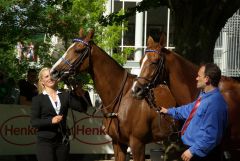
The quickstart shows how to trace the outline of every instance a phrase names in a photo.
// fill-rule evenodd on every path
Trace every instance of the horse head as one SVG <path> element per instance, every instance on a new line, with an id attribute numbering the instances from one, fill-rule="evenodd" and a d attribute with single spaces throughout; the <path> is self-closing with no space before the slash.
<path id="1" fill-rule="evenodd" d="M 165 47 L 166 37 L 165 39 L 165 34 L 161 32 L 158 36 L 157 39 L 155 35 L 151 35 L 148 37 L 147 44 L 147 48 L 143 57 L 140 62 L 140 71 L 132 86 L 132 96 L 138 99 L 143 99 L 148 93 L 150 89 L 161 83 L 165 83 L 165 62 L 165 55 L 163 51 L 162 53 L 162 49 Z"/>
<path id="2" fill-rule="evenodd" d="M 81 70 L 85 70 L 89 65 L 89 64 L 87 60 L 91 51 L 90 41 L 91 41 L 94 34 L 94 30 L 91 29 L 85 37 L 83 34 L 83 29 L 80 29 L 79 34 L 80 38 L 73 39 L 73 43 L 71 45 L 63 55 L 53 66 L 50 71 L 51 75 L 52 78 L 56 80 L 58 79 L 62 79 L 63 80 L 67 78 L 68 78 L 69 75 L 73 74 L 77 71 L 80 71 L 79 67 Z"/>

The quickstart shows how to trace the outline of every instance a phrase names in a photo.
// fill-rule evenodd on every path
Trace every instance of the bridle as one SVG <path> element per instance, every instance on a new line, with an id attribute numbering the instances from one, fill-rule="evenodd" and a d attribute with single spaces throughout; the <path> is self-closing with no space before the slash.
<path id="1" fill-rule="evenodd" d="M 81 53 L 75 61 L 71 63 L 70 61 L 63 57 L 60 58 L 65 64 L 69 66 L 69 70 L 65 71 L 61 77 L 61 79 L 64 79 L 65 83 L 70 85 L 70 83 L 68 79 L 70 76 L 70 75 L 74 75 L 77 68 L 78 67 L 82 64 L 84 59 L 89 56 L 90 57 L 89 60 L 91 62 L 90 58 L 91 50 L 91 45 L 87 42 L 86 42 L 79 38 L 75 38 L 74 40 L 73 38 L 73 42 L 78 42 L 83 44 L 86 48 Z M 122 93 L 128 76 L 127 72 L 125 71 L 123 80 L 119 90 L 116 97 L 113 100 L 109 105 L 105 106 L 100 106 L 100 110 L 104 112 L 104 117 L 115 117 L 116 115 L 116 113 L 114 112 L 106 112 L 109 107 L 114 107 L 115 104 L 119 103 L 119 101 L 121 98 Z M 94 116 L 95 113 L 99 111 L 99 108 L 98 111 L 96 110 L 92 113 L 94 114 L 86 114 L 90 116 Z M 77 50 L 76 52 L 78 53 Z M 67 79 L 65 79 L 66 77 Z M 118 112 L 118 109 L 117 110 Z"/>
<path id="2" fill-rule="evenodd" d="M 145 52 L 145 54 L 150 52 L 154 52 L 162 55 L 159 60 L 159 61 L 155 63 L 156 62 L 151 62 L 147 67 L 151 65 L 155 65 L 157 67 L 154 70 L 153 75 L 153 79 L 149 79 L 145 77 L 138 77 L 136 78 L 136 82 L 138 82 L 141 86 L 142 87 L 144 92 L 148 92 L 151 89 L 155 87 L 160 83 L 163 84 L 167 84 L 166 76 L 165 61 L 165 54 L 157 50 L 153 50 L 147 49 Z M 142 79 L 146 81 L 148 83 L 144 84 L 140 83 L 139 79 Z M 161 75 L 161 79 L 159 81 L 159 79 Z"/>
<path id="3" fill-rule="evenodd" d="M 147 67 L 153 64 L 156 66 L 153 73 L 153 79 L 149 79 L 145 77 L 137 77 L 136 80 L 141 86 L 146 101 L 147 101 L 151 108 L 152 108 L 164 119 L 166 119 L 164 114 L 160 113 L 161 107 L 157 107 L 153 90 L 157 85 L 161 84 L 166 85 L 168 84 L 167 73 L 165 67 L 165 53 L 161 52 L 157 50 L 151 50 L 147 49 L 145 52 L 145 54 L 150 52 L 154 52 L 158 54 L 161 54 L 161 56 L 158 62 L 150 62 Z M 174 120 L 174 119 L 170 121 L 172 125 L 170 128 L 172 132 L 171 134 L 177 134 L 178 132 L 178 130 L 176 128 L 176 124 Z M 143 79 L 148 82 L 145 84 L 143 84 L 138 81 L 139 79 Z M 159 80 L 160 76 L 162 78 Z"/>
<path id="4" fill-rule="evenodd" d="M 64 63 L 65 64 L 69 66 L 69 70 L 65 71 L 62 77 L 61 75 L 61 78 L 69 77 L 69 75 L 73 75 L 75 72 L 77 68 L 78 67 L 82 64 L 84 59 L 88 56 L 90 55 L 91 47 L 91 45 L 87 42 L 86 42 L 79 38 L 74 38 L 76 39 L 73 39 L 74 44 L 75 42 L 79 42 L 83 44 L 86 47 L 83 52 L 80 53 L 82 54 L 78 54 L 78 58 L 73 62 L 71 63 L 70 61 L 63 57 L 60 58 Z"/>
<path id="5" fill-rule="evenodd" d="M 52 78 L 54 79 L 58 79 L 63 80 L 66 84 L 69 83 L 68 80 L 69 77 L 75 74 L 76 74 L 76 69 L 82 64 L 84 59 L 91 54 L 90 50 L 91 52 L 91 46 L 88 42 L 84 41 L 83 40 L 79 38 L 76 38 L 72 40 L 75 44 L 75 42 L 79 42 L 85 46 L 85 49 L 83 49 L 83 52 L 77 51 L 74 52 L 78 54 L 78 57 L 72 62 L 67 59 L 62 56 L 59 60 L 68 66 L 69 66 L 69 69 L 63 72 L 64 71 L 59 71 L 55 70 L 51 71 Z"/>

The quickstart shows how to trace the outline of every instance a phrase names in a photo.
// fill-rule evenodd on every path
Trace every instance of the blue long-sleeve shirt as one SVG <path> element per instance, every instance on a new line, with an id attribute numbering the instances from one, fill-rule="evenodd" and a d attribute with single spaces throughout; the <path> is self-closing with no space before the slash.
<path id="1" fill-rule="evenodd" d="M 187 128 L 184 134 L 181 138 L 184 144 L 190 146 L 189 150 L 192 154 L 197 156 L 204 157 L 215 147 L 220 143 L 226 129 L 227 125 L 228 118 L 227 105 L 225 101 L 218 88 L 217 88 L 209 92 L 200 94 L 201 100 L 200 104 L 195 114 Z M 186 120 L 194 106 L 196 101 L 192 102 L 192 103 L 175 108 L 168 109 L 168 114 L 174 118 L 180 120 Z"/>

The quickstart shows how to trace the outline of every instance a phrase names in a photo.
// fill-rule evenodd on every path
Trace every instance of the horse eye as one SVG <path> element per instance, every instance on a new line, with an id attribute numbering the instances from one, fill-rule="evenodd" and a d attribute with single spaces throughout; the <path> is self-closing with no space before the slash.
<path id="1" fill-rule="evenodd" d="M 155 58 L 156 57 L 151 57 L 149 60 L 151 63 L 156 64 L 159 62 L 159 59 Z"/>
<path id="2" fill-rule="evenodd" d="M 159 61 L 158 60 L 154 60 L 150 62 L 154 65 L 158 64 Z"/>
<path id="3" fill-rule="evenodd" d="M 81 53 L 83 50 L 83 48 L 77 48 L 79 49 L 75 49 L 76 54 L 77 53 Z"/>

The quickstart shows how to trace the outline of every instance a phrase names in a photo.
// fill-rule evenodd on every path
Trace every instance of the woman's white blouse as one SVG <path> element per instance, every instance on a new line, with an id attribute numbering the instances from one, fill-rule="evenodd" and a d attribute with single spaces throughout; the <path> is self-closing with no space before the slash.
<path id="1" fill-rule="evenodd" d="M 57 96 L 56 100 L 57 98 L 56 102 L 54 102 L 50 95 L 44 90 L 43 93 L 44 95 L 48 95 L 49 98 L 52 104 L 52 105 L 58 115 L 60 112 L 61 103 L 58 95 L 60 92 L 61 94 L 61 92 L 57 90 Z"/>

